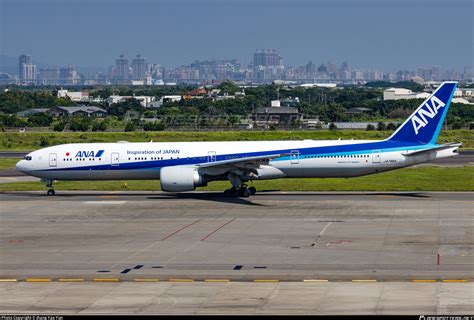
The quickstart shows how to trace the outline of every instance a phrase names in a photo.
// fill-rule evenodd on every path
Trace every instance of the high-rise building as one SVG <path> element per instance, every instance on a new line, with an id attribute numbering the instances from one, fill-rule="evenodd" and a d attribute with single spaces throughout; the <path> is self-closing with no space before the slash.
<path id="1" fill-rule="evenodd" d="M 261 66 L 266 67 L 278 67 L 283 66 L 283 60 L 281 56 L 279 55 L 275 49 L 261 49 L 263 50 L 258 50 L 254 53 L 254 57 L 253 62 L 254 68 Z"/>
<path id="2" fill-rule="evenodd" d="M 115 62 L 115 73 L 114 71 L 115 77 L 115 82 L 118 84 L 129 84 L 130 75 L 129 64 L 128 59 L 122 54 Z"/>
<path id="3" fill-rule="evenodd" d="M 59 69 L 59 83 L 62 85 L 75 85 L 79 84 L 79 78 L 76 69 L 71 65 Z"/>
<path id="4" fill-rule="evenodd" d="M 38 76 L 38 84 L 41 85 L 55 85 L 59 84 L 59 72 L 58 68 L 52 67 L 50 68 L 40 68 L 40 70 Z"/>
<path id="5" fill-rule="evenodd" d="M 284 69 L 283 60 L 281 56 L 277 52 L 275 49 L 264 49 L 260 50 L 258 48 L 254 55 L 253 63 L 254 73 L 254 77 L 257 81 L 261 82 L 262 81 L 266 82 L 270 80 L 274 80 L 279 78 L 283 76 Z"/>
<path id="6" fill-rule="evenodd" d="M 20 83 L 23 84 L 36 84 L 37 76 L 37 66 L 32 63 L 32 55 L 23 54 L 19 56 L 19 73 Z"/>
<path id="7" fill-rule="evenodd" d="M 140 54 L 138 54 L 132 61 L 131 68 L 132 66 L 132 80 L 145 80 L 147 76 L 147 68 L 146 59 L 142 58 Z"/>

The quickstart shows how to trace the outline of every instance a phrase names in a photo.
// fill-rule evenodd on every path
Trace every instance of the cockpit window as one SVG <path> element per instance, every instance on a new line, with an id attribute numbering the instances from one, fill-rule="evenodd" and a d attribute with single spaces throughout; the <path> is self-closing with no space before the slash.
<path id="1" fill-rule="evenodd" d="M 32 159 L 32 157 L 30 156 L 24 156 L 24 158 L 23 159 L 27 161 L 33 160 Z"/>

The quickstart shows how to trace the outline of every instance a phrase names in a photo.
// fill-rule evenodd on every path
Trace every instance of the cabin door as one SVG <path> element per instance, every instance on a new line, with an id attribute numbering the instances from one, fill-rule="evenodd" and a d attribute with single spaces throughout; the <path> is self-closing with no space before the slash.
<path id="1" fill-rule="evenodd" d="M 299 156 L 300 154 L 298 150 L 292 150 L 290 154 L 291 164 L 299 164 Z"/>
<path id="2" fill-rule="evenodd" d="M 381 151 L 379 150 L 374 150 L 372 154 L 372 159 L 373 163 L 381 163 Z"/>
<path id="3" fill-rule="evenodd" d="M 49 155 L 49 166 L 52 167 L 57 167 L 57 155 L 56 153 L 52 153 L 50 154 Z"/>
<path id="4" fill-rule="evenodd" d="M 216 152 L 214 151 L 209 151 L 208 154 L 208 162 L 215 162 L 216 160 Z"/>
<path id="5" fill-rule="evenodd" d="M 112 153 L 111 156 L 111 165 L 114 166 L 118 166 L 119 164 L 119 153 Z"/>

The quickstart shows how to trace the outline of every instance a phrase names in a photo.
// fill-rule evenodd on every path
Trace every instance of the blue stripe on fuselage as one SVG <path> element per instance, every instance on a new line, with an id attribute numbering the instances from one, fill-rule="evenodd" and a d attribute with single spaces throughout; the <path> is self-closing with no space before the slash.
<path id="1" fill-rule="evenodd" d="M 233 154 L 216 155 L 216 161 L 228 160 L 231 156 L 234 159 L 255 156 L 260 156 L 269 154 L 288 153 L 295 150 L 299 151 L 299 156 L 304 156 L 308 155 L 315 156 L 329 156 L 345 154 L 364 154 L 376 150 L 382 152 L 388 152 L 406 150 L 417 150 L 431 148 L 436 145 L 423 145 L 396 141 L 384 140 L 382 141 L 353 144 L 326 146 L 318 147 L 300 148 L 277 150 L 273 150 L 258 152 L 252 152 Z M 208 156 L 201 156 L 199 157 L 182 158 L 132 162 L 119 163 L 119 165 L 103 164 L 63 168 L 54 168 L 36 171 L 70 171 L 93 170 L 158 170 L 162 167 L 182 165 L 194 165 L 208 162 Z M 290 156 L 285 156 L 271 160 L 273 161 L 280 161 L 289 160 Z"/>

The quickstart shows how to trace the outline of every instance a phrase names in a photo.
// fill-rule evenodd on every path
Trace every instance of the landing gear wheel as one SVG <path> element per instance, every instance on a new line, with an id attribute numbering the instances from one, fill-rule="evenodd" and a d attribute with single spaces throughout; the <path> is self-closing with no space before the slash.
<path id="1" fill-rule="evenodd" d="M 233 196 L 236 197 L 240 197 L 241 195 L 241 189 L 236 189 L 234 190 L 233 191 Z"/>
<path id="2" fill-rule="evenodd" d="M 250 187 L 246 190 L 249 190 L 251 195 L 254 195 L 256 192 L 256 188 L 254 187 Z"/>
<path id="3" fill-rule="evenodd" d="M 54 189 L 50 189 L 47 191 L 47 195 L 50 196 L 54 196 L 55 194 L 55 193 Z"/>
<path id="4" fill-rule="evenodd" d="M 240 196 L 245 197 L 249 197 L 251 195 L 251 191 L 249 189 L 245 189 L 242 193 L 242 195 Z"/>

